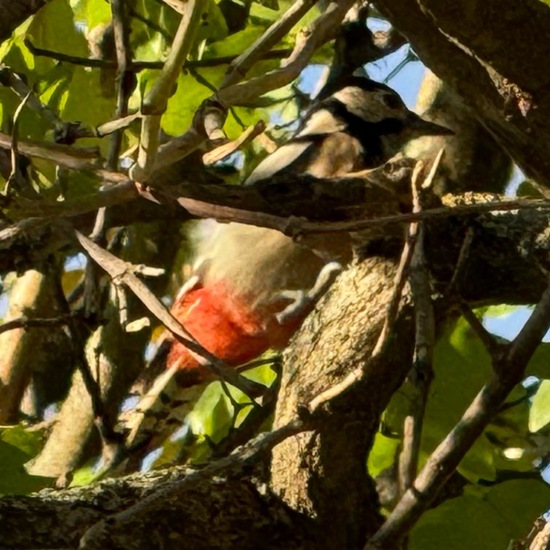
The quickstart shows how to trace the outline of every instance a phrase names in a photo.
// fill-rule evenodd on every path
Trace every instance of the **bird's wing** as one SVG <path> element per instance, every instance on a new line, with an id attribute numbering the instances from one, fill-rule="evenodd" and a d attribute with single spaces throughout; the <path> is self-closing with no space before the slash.
<path id="1" fill-rule="evenodd" d="M 301 157 L 313 143 L 313 138 L 342 131 L 346 129 L 346 124 L 327 109 L 323 108 L 313 112 L 304 120 L 304 124 L 295 136 L 286 144 L 267 157 L 259 164 L 245 181 L 245 185 L 253 184 L 258 181 L 267 179 L 273 176 L 277 173 L 287 168 Z"/>
<path id="2" fill-rule="evenodd" d="M 305 141 L 292 141 L 284 145 L 261 161 L 243 184 L 250 185 L 258 181 L 270 178 L 280 171 L 289 167 L 294 162 L 310 147 L 312 142 L 303 140 Z"/>

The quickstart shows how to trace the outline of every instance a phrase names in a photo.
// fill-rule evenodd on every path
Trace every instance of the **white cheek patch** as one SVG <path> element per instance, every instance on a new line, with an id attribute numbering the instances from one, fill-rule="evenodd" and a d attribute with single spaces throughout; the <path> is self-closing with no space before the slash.
<path id="1" fill-rule="evenodd" d="M 341 102 L 349 112 L 367 122 L 375 123 L 395 115 L 379 98 L 380 92 L 375 91 L 367 91 L 355 86 L 348 86 L 336 92 L 331 96 Z"/>

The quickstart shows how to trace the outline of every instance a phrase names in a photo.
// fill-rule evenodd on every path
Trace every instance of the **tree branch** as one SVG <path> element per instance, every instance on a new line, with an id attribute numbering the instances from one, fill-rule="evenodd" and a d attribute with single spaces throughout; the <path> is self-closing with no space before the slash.
<path id="1" fill-rule="evenodd" d="M 432 454 L 410 489 L 403 496 L 382 527 L 367 543 L 366 550 L 395 548 L 433 501 L 471 446 L 498 412 L 500 407 L 508 395 L 523 377 L 527 364 L 550 327 L 550 284 L 530 317 L 517 337 L 510 343 L 506 354 L 493 358 L 495 372 L 465 412 L 460 420 Z"/>

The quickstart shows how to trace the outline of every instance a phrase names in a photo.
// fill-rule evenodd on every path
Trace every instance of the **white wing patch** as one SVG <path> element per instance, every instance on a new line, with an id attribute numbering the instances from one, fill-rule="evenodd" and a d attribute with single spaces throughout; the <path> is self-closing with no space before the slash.
<path id="1" fill-rule="evenodd" d="M 292 142 L 279 148 L 273 153 L 267 157 L 261 162 L 244 182 L 245 185 L 251 185 L 258 181 L 270 178 L 280 171 L 284 169 L 299 158 L 312 143 L 305 141 L 303 142 Z"/>
<path id="2" fill-rule="evenodd" d="M 244 182 L 245 185 L 251 185 L 258 181 L 270 178 L 280 171 L 288 167 L 294 162 L 313 144 L 306 140 L 304 141 L 293 141 L 281 147 L 262 161 Z M 339 132 L 346 129 L 346 124 L 324 108 L 313 113 L 305 122 L 305 126 L 296 135 L 294 139 L 303 137 L 325 135 Z"/>

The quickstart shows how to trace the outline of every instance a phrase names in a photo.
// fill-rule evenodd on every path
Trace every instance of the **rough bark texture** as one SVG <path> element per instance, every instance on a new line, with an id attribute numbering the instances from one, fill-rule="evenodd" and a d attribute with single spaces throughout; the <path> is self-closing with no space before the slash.
<path id="1" fill-rule="evenodd" d="M 317 430 L 288 439 L 273 450 L 271 487 L 291 508 L 315 519 L 315 530 L 311 534 L 311 541 L 316 548 L 356 548 L 364 539 L 365 531 L 374 532 L 381 521 L 377 507 L 377 496 L 367 476 L 364 460 L 378 426 L 378 420 L 392 394 L 403 380 L 410 368 L 412 327 L 410 323 L 396 331 L 396 338 L 385 361 L 374 365 L 366 381 L 352 391 L 346 393 L 331 409 Z M 309 317 L 285 357 L 285 368 L 281 391 L 284 397 L 278 401 L 275 426 L 284 424 L 297 414 L 299 406 L 307 404 L 316 395 L 340 382 L 351 370 L 358 367 L 369 358 L 382 328 L 393 289 L 397 260 L 374 258 L 365 261 L 342 274 L 314 316 Z M 409 308 L 404 308 L 402 315 L 406 316 Z"/>
<path id="2" fill-rule="evenodd" d="M 381 410 L 409 368 L 412 322 L 405 309 L 394 332 L 390 354 L 371 371 L 363 384 L 334 403 L 317 430 L 288 440 L 274 451 L 271 484 L 275 494 L 265 499 L 258 488 L 245 481 L 202 480 L 177 499 L 159 500 L 159 507 L 134 517 L 136 510 L 125 512 L 124 530 L 106 522 L 102 537 L 86 542 L 88 548 L 223 548 L 358 548 L 381 521 L 376 508 L 376 496 L 363 466 L 376 429 Z M 485 0 L 443 0 L 380 0 L 377 5 L 407 37 L 422 60 L 463 99 L 500 144 L 504 146 L 524 171 L 545 186 L 550 186 L 550 101 L 545 38 L 550 32 L 550 9 L 538 0 Z M 526 211 L 518 213 L 494 214 L 452 221 L 430 223 L 427 248 L 436 290 L 444 294 L 453 275 L 468 223 L 474 228 L 474 237 L 460 274 L 458 290 L 471 304 L 536 302 L 547 282 L 550 246 L 547 213 Z M 392 259 L 372 259 L 347 271 L 296 337 L 285 357 L 285 382 L 280 395 L 277 423 L 282 424 L 304 403 L 339 380 L 368 357 L 381 326 L 384 306 L 391 290 L 395 264 Z M 134 478 L 115 480 L 80 490 L 0 500 L 0 544 L 7 548 L 75 548 L 88 527 L 116 512 L 129 509 L 176 474 L 168 473 Z M 441 299 L 436 310 L 443 318 L 454 307 Z M 29 251 L 21 236 L 21 258 Z"/>
<path id="3" fill-rule="evenodd" d="M 376 430 L 379 416 L 387 400 L 409 368 L 411 319 L 405 315 L 395 328 L 388 357 L 370 372 L 364 384 L 335 403 L 317 431 L 287 441 L 274 452 L 272 485 L 279 494 L 265 500 L 255 488 L 243 482 L 204 481 L 205 485 L 194 486 L 175 500 L 159 500 L 159 506 L 133 518 L 128 512 L 123 526 L 107 524 L 101 540 L 89 541 L 90 547 L 111 539 L 114 548 L 181 548 L 182 537 L 201 537 L 193 548 L 250 548 L 263 539 L 263 547 L 273 539 L 273 548 L 313 548 L 358 547 L 380 522 L 375 506 L 376 496 L 364 469 L 365 456 Z M 344 272 L 326 300 L 308 320 L 286 354 L 285 383 L 279 398 L 278 424 L 299 405 L 342 378 L 346 372 L 367 358 L 381 323 L 381 313 L 389 295 L 394 269 L 393 260 L 371 259 Z M 540 266 L 549 268 L 550 239 L 547 231 L 548 215 L 540 212 L 522 212 L 482 216 L 472 220 L 477 230 L 460 281 L 461 293 L 474 303 L 527 303 L 536 301 L 548 281 Z M 119 511 L 127 509 L 177 474 L 174 472 L 110 480 L 97 486 L 56 493 L 50 491 L 34 497 L 0 499 L 0 544 L 8 548 L 73 547 L 89 526 Z M 429 249 L 439 289 L 443 289 L 454 271 L 465 228 L 465 220 L 456 220 L 444 228 L 440 225 L 432 227 Z M 359 320 L 351 328 L 346 320 L 353 313 Z M 444 313 L 452 305 L 442 302 L 437 310 Z M 279 539 L 264 534 L 281 532 Z M 219 518 L 215 510 L 227 510 Z M 140 490 L 128 489 L 139 483 Z M 341 338 L 347 342 L 336 347 Z M 291 530 L 283 530 L 289 521 Z"/>
<path id="4" fill-rule="evenodd" d="M 166 501 L 147 518 L 141 518 L 122 532 L 108 534 L 105 541 L 92 541 L 81 547 L 92 548 L 130 550 L 158 548 L 173 549 L 189 548 L 194 550 L 213 549 L 300 548 L 303 533 L 291 519 L 291 513 L 273 499 L 262 495 L 250 480 L 205 480 L 198 484 L 181 499 Z M 61 491 L 43 491 L 39 497 L 6 497 L 0 500 L 0 548 L 12 549 L 37 548 L 45 549 L 64 548 L 77 548 L 86 530 L 104 517 L 122 511 L 143 499 L 160 483 L 168 483 L 179 475 L 175 470 L 105 481 L 90 487 Z M 36 519 L 29 523 L 31 516 Z"/>
<path id="5" fill-rule="evenodd" d="M 550 187 L 550 98 L 549 89 L 550 75 L 547 69 L 547 49 L 543 43 L 550 32 L 550 10 L 541 0 L 526 0 L 518 4 L 512 0 L 489 0 L 482 2 L 475 0 L 421 0 L 380 0 L 376 5 L 410 41 L 415 51 L 426 65 L 452 88 L 473 111 L 485 126 L 511 155 L 524 172 L 545 187 Z"/>
<path id="6" fill-rule="evenodd" d="M 45 5 L 48 0 L 0 0 L 0 43 L 9 37 L 16 27 L 25 21 L 29 17 L 36 13 L 39 9 Z"/>
<path id="7" fill-rule="evenodd" d="M 314 548 L 360 547 L 366 537 L 376 529 L 379 518 L 374 507 L 378 497 L 367 479 L 364 459 L 378 428 L 378 421 L 390 397 L 404 379 L 411 367 L 411 349 L 414 327 L 409 310 L 405 307 L 393 332 L 387 356 L 370 370 L 364 382 L 332 405 L 330 413 L 318 430 L 288 439 L 274 450 L 272 466 L 272 488 L 291 508 L 315 519 Z M 341 276 L 314 316 L 308 318 L 285 357 L 285 368 L 275 425 L 283 424 L 315 395 L 334 385 L 353 369 L 368 359 L 381 329 L 393 285 L 395 263 L 390 260 L 372 259 L 350 269 Z M 477 218 L 478 228 L 459 281 L 462 295 L 472 303 L 535 303 L 548 282 L 539 265 L 547 265 L 546 251 L 549 244 L 545 229 L 549 218 L 536 213 L 524 213 L 519 215 L 507 214 Z M 435 284 L 443 293 L 453 275 L 468 222 L 458 220 L 454 223 L 431 223 L 429 260 L 434 270 Z M 454 303 L 443 296 L 436 310 L 441 321 L 453 315 Z M 531 226 L 533 233 L 524 230 Z"/>

